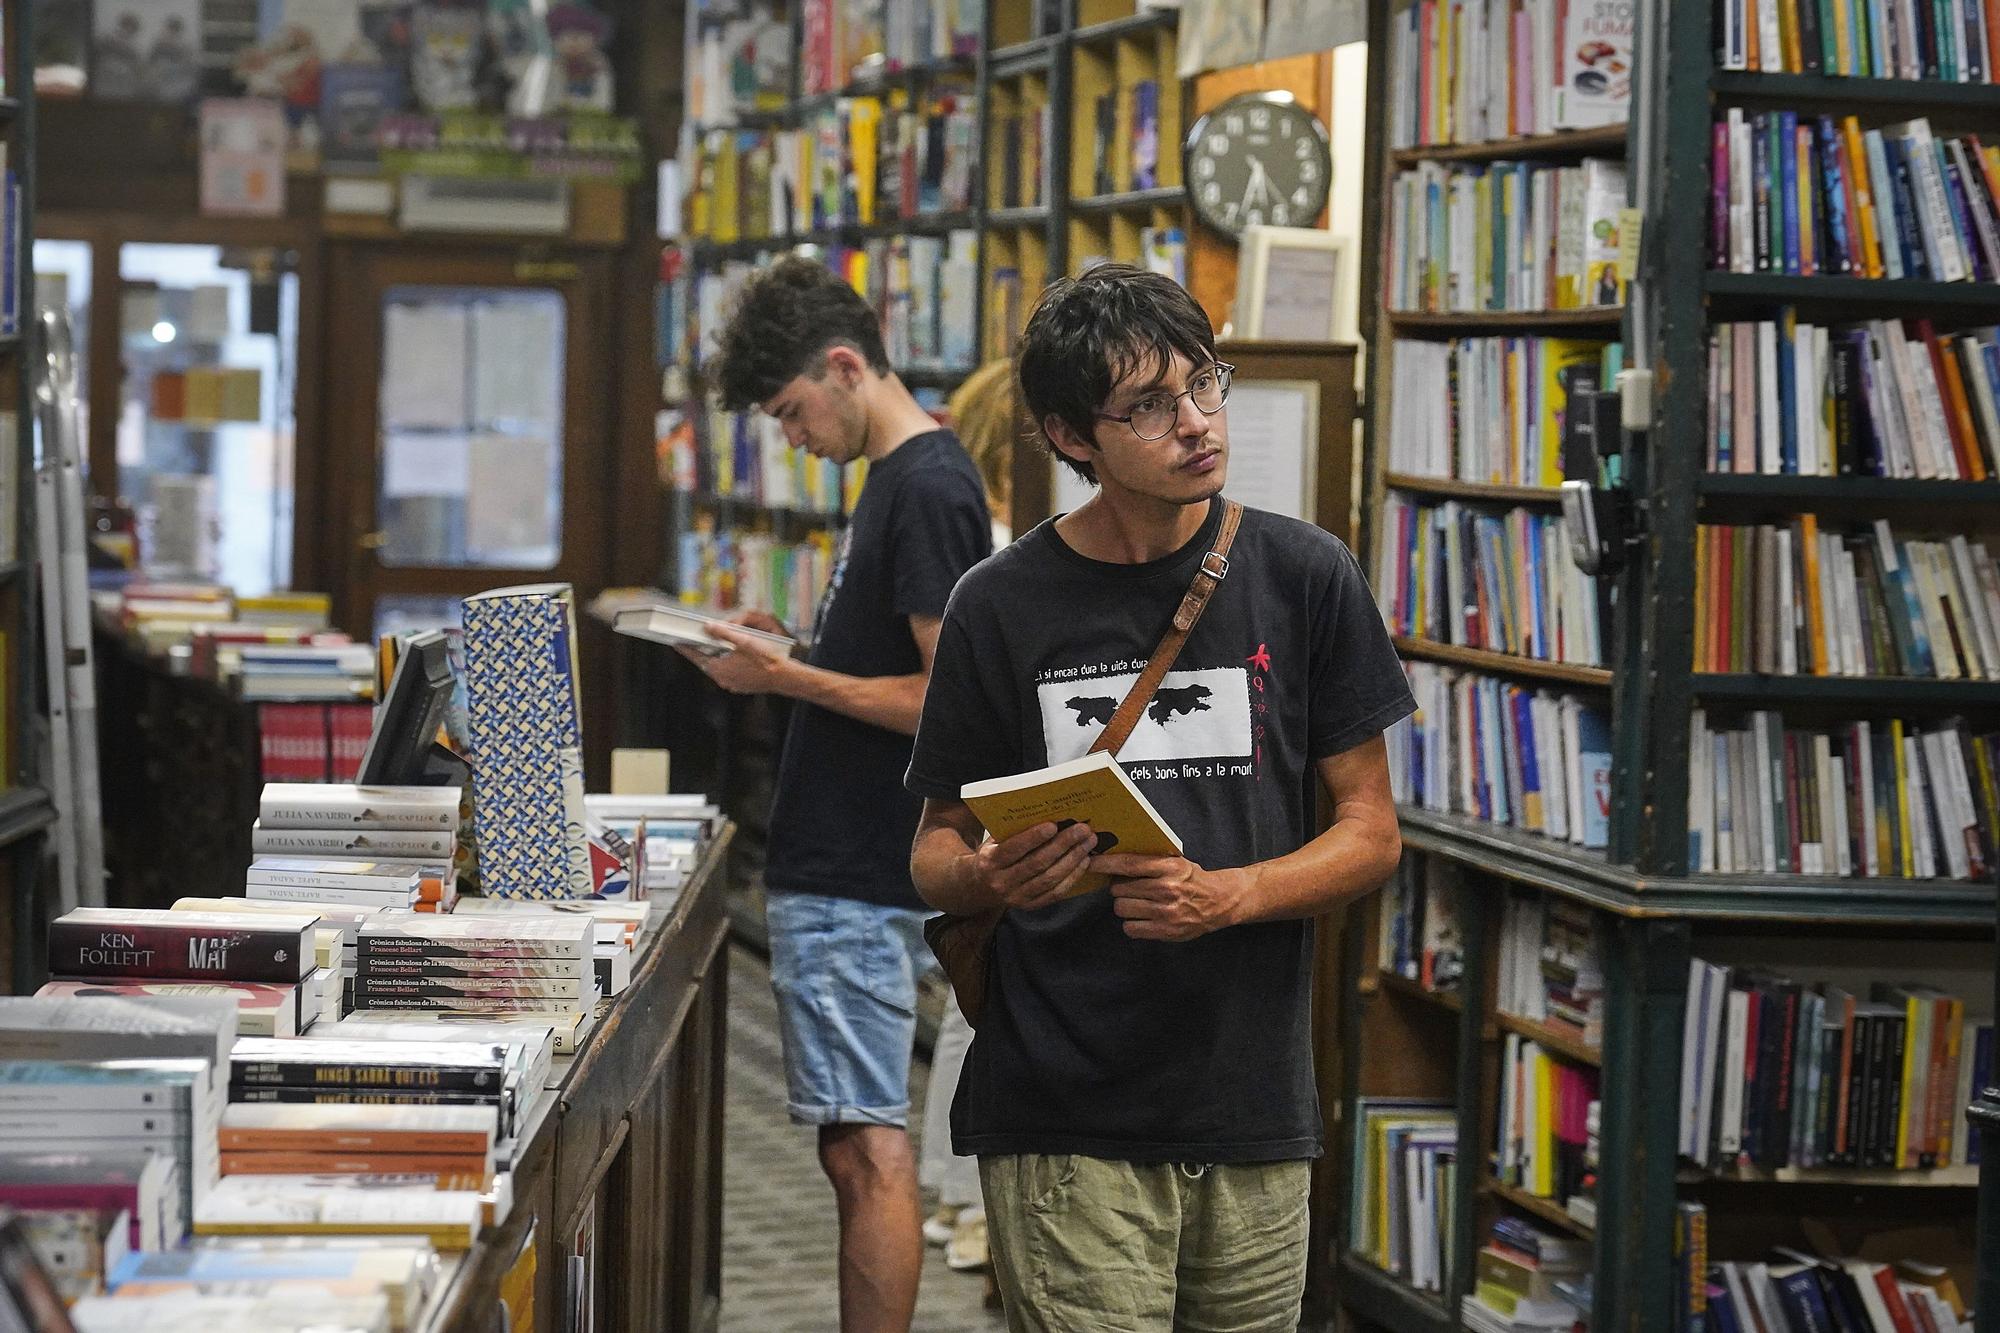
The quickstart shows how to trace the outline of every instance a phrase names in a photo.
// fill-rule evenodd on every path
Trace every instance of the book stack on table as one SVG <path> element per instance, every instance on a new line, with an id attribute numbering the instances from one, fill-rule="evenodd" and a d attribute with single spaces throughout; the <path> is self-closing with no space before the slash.
<path id="1" fill-rule="evenodd" d="M 262 899 L 190 897 L 176 900 L 170 909 L 174 912 L 274 915 L 295 915 L 302 912 L 316 913 L 319 921 L 314 932 L 313 956 L 315 966 L 326 976 L 328 991 L 339 996 L 337 1013 L 330 1000 L 323 1021 L 332 1021 L 352 1011 L 359 924 L 378 909 L 333 905 L 306 905 Z"/>
<path id="2" fill-rule="evenodd" d="M 217 1130 L 224 1101 L 226 1067 L 236 1030 L 236 1005 L 225 998 L 176 996 L 139 999 L 108 997 L 0 997 L 0 1208 L 12 1209 L 19 1231 L 67 1299 L 93 1294 L 128 1251 L 173 1248 L 183 1241 L 194 1213 L 212 1192 L 218 1173 Z"/>
<path id="3" fill-rule="evenodd" d="M 349 784 L 273 783 L 265 785 L 252 838 L 254 860 L 246 877 L 246 896 L 254 899 L 369 908 L 395 907 L 428 913 L 451 912 L 457 896 L 456 840 L 461 794 L 459 787 L 368 787 Z"/>
<path id="4" fill-rule="evenodd" d="M 183 1289 L 157 1294 L 90 1298 L 73 1307 L 69 1315 L 79 1333 L 392 1333 L 403 1326 L 393 1324 L 387 1298 L 379 1292 L 362 1296 L 339 1295 L 309 1296 L 281 1284 L 253 1283 L 254 1293 L 238 1292 L 233 1284 L 225 1294 Z"/>
<path id="5" fill-rule="evenodd" d="M 342 997 L 338 971 L 319 967 L 318 914 L 307 907 L 282 912 L 180 911 L 115 908 L 78 908 L 50 924 L 48 962 L 51 979 L 36 994 L 47 997 L 118 995 L 133 999 L 162 994 L 224 997 L 237 1006 L 237 1031 L 244 1036 L 292 1037 L 322 1020 L 338 1019 Z"/>
<path id="6" fill-rule="evenodd" d="M 263 1300 L 286 1299 L 296 1308 L 322 1311 L 341 1302 L 383 1300 L 390 1333 L 401 1333 L 415 1327 L 426 1305 L 441 1285 L 442 1272 L 435 1249 L 421 1241 L 328 1240 L 312 1242 L 287 1239 L 233 1238 L 174 1252 L 128 1255 L 106 1280 L 107 1292 L 115 1301 L 94 1302 L 85 1308 L 86 1330 L 100 1318 L 116 1329 L 137 1318 L 134 1310 L 150 1306 L 163 1312 L 192 1298 L 210 1298 L 218 1291 Z M 203 1324 L 201 1333 L 219 1333 L 231 1324 Z M 258 1325 L 255 1333 L 284 1328 L 283 1323 Z M 149 1333 L 161 1325 L 148 1323 Z"/>
<path id="7" fill-rule="evenodd" d="M 197 1235 L 415 1236 L 446 1250 L 468 1249 L 483 1226 L 503 1220 L 511 1205 L 511 1177 L 494 1172 L 500 1140 L 513 1137 L 525 1104 L 541 1089 L 524 1085 L 522 1061 L 509 1043 L 352 1040 L 331 1038 L 312 1041 L 240 1039 L 231 1053 L 227 1107 L 218 1131 L 221 1178 L 193 1222 Z"/>
<path id="8" fill-rule="evenodd" d="M 360 927 L 356 997 L 358 1011 L 401 1010 L 493 1019 L 529 1018 L 561 1024 L 592 1012 L 597 998 L 593 957 L 597 926 L 588 915 L 509 913 L 478 917 L 429 917 L 395 913 L 375 916 Z"/>

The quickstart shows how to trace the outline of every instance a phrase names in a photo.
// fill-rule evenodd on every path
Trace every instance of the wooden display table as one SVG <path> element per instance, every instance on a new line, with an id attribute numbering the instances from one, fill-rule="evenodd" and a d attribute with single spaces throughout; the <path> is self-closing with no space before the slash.
<path id="1" fill-rule="evenodd" d="M 663 894 L 627 990 L 608 1007 L 576 1057 L 557 1057 L 552 1080 L 526 1119 L 514 1165 L 512 1212 L 467 1254 L 450 1258 L 452 1270 L 423 1328 L 429 1333 L 567 1333 L 574 1328 L 606 1333 L 675 1333 L 716 1328 L 720 1309 L 724 1082 L 728 972 L 722 874 L 734 828 L 725 823 L 679 895 Z M 522 1283 L 532 1264 L 533 1319 L 509 1322 L 500 1297 Z M 586 1273 L 594 1322 L 573 1323 L 573 1269 Z"/>

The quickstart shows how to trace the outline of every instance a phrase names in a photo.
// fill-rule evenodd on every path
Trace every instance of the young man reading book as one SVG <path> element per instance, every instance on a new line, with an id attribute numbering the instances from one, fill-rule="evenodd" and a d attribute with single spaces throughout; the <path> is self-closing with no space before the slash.
<path id="1" fill-rule="evenodd" d="M 822 263 L 788 257 L 751 279 L 722 337 L 720 385 L 728 407 L 757 406 L 780 422 L 791 446 L 840 464 L 867 460 L 868 476 L 845 529 L 805 660 L 770 649 L 724 626 L 709 630 L 736 650 L 717 658 L 688 653 L 716 683 L 733 692 L 776 694 L 795 700 L 774 794 L 765 878 L 774 988 L 779 1002 L 790 1111 L 794 1121 L 818 1126 L 820 1160 L 835 1189 L 840 1227 L 839 1292 L 843 1333 L 900 1333 L 910 1327 L 923 1255 L 916 1166 L 906 1127 L 917 979 L 934 964 L 920 932 L 926 912 L 909 879 L 908 852 L 921 804 L 901 787 L 946 599 L 961 574 L 991 551 L 981 478 L 952 433 L 941 429 L 889 369 L 875 313 Z M 768 614 L 741 617 L 751 627 L 783 631 Z"/>
<path id="2" fill-rule="evenodd" d="M 1118 754 L 1128 776 L 1182 845 L 1182 855 L 1098 854 L 1091 826 L 1048 821 L 994 843 L 963 800 L 992 780 L 1078 759 L 1090 749 L 1144 667 L 1224 532 L 1229 375 L 1202 310 L 1169 278 L 1108 264 L 1046 290 L 1026 329 L 1018 363 L 1024 399 L 1056 455 L 1098 486 L 1090 502 L 1028 534 L 963 579 L 947 610 L 906 784 L 927 801 L 911 858 L 914 879 L 929 904 L 958 916 L 1006 908 L 993 935 L 984 1006 L 952 1111 L 955 1150 L 979 1155 L 993 1258 L 1013 1330 L 1296 1328 L 1305 1278 L 1309 1161 L 1322 1147 L 1310 1041 L 1311 918 L 1382 883 L 1401 850 L 1381 731 L 1413 710 L 1411 695 L 1355 559 L 1338 539 L 1306 523 L 1246 510 L 1206 607 Z M 1313 836 L 1318 788 L 1330 797 L 1332 827 Z M 1103 875 L 1109 887 L 1075 894 Z"/>

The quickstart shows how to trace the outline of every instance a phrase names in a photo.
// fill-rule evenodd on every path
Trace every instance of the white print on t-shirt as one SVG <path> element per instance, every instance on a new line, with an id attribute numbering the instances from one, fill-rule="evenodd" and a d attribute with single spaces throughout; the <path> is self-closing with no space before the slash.
<path id="1" fill-rule="evenodd" d="M 1213 758 L 1250 759 L 1252 752 L 1250 693 L 1244 668 L 1169 672 L 1117 757 L 1126 762 Z M 1064 679 L 1043 681 L 1037 690 L 1049 763 L 1055 764 L 1079 757 L 1088 751 L 1138 677 L 1137 673 L 1091 676 L 1063 674 Z"/>

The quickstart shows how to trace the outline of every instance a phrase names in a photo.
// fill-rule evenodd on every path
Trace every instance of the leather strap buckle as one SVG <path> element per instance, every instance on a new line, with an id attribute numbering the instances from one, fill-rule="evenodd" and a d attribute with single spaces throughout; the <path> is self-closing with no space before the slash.
<path id="1" fill-rule="evenodd" d="M 1219 582 L 1225 579 L 1229 571 L 1230 563 L 1227 557 L 1212 549 L 1203 556 L 1201 564 L 1201 572 Z"/>

